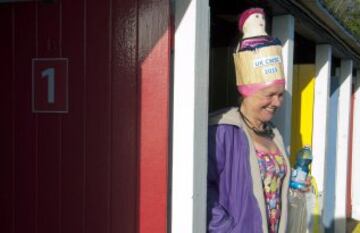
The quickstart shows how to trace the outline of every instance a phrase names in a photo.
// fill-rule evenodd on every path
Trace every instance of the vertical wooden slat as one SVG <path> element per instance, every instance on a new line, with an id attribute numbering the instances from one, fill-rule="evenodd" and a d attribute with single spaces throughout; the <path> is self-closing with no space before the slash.
<path id="1" fill-rule="evenodd" d="M 175 23 L 176 31 L 174 36 L 175 44 L 173 79 L 172 127 L 171 131 L 172 135 L 171 139 L 172 143 L 172 164 L 171 187 L 172 196 L 171 203 L 171 232 L 175 233 L 192 232 L 206 232 L 206 182 L 207 138 L 208 96 L 203 94 L 208 91 L 208 71 L 209 45 L 210 13 L 209 2 L 205 0 L 194 0 L 192 1 L 175 1 Z"/>
<path id="2" fill-rule="evenodd" d="M 335 203 L 334 216 L 336 220 L 335 223 L 335 232 L 345 232 L 346 230 L 346 180 L 348 165 L 349 126 L 350 114 L 351 85 L 352 82 L 353 60 L 341 59 L 340 73 L 339 102 L 338 110 L 337 133 L 337 145 L 335 169 L 336 173 L 335 184 Z"/>
<path id="3" fill-rule="evenodd" d="M 353 136 L 354 118 L 354 107 L 355 95 L 354 86 L 352 83 L 351 93 L 350 114 L 349 119 L 350 117 L 349 128 L 349 142 L 348 149 L 349 147 L 348 160 L 348 164 L 347 166 L 348 168 L 346 180 L 346 185 L 347 189 L 346 196 L 346 218 L 351 218 L 352 214 L 352 184 L 352 168 L 353 148 L 353 143 L 352 145 L 353 140 Z"/>
<path id="4" fill-rule="evenodd" d="M 352 168 L 351 166 L 352 171 L 351 194 L 351 204 L 352 208 L 351 213 L 353 219 L 360 221 L 360 187 L 358 184 L 358 177 L 360 177 L 360 171 L 358 167 L 360 163 L 360 124 L 359 126 L 360 120 L 360 91 L 360 71 L 358 68 L 356 71 L 356 79 L 354 76 L 354 83 L 355 85 L 353 97 L 354 105 L 353 123 L 352 148 Z"/>
<path id="5" fill-rule="evenodd" d="M 89 0 L 86 4 L 86 66 L 86 143 L 86 232 L 91 233 L 101 232 L 105 233 L 109 231 L 109 216 L 108 218 L 109 209 L 108 202 L 110 197 L 108 183 L 109 178 L 110 140 L 110 132 L 109 123 L 110 119 L 109 84 L 109 37 L 110 33 L 109 22 L 109 0 L 102 1 L 100 5 L 98 0 Z"/>
<path id="6" fill-rule="evenodd" d="M 0 86 L 0 103 L 2 107 L 2 111 L 0 115 L 0 126 L 2 135 L 1 142 L 2 154 L 0 158 L 0 232 L 7 233 L 13 232 L 14 199 L 13 166 L 14 153 L 13 142 L 14 133 L 13 129 L 14 125 L 13 117 L 13 108 L 14 108 L 12 99 L 14 95 L 13 78 L 13 47 L 14 45 L 12 35 L 13 37 L 13 12 L 12 7 L 0 7 L 0 25 L 1 31 L 0 44 L 5 45 L 1 50 L 0 62 L 2 69 L 1 68 L 2 78 L 2 83 Z"/>
<path id="7" fill-rule="evenodd" d="M 138 25 L 137 18 L 137 1 L 112 0 L 112 86 L 112 101 L 111 105 L 112 129 L 111 152 L 112 150 L 111 177 L 111 225 L 112 233 L 122 232 L 127 233 L 137 232 L 137 202 L 138 198 L 137 187 L 138 174 L 137 165 L 138 158 L 137 149 L 137 106 L 138 102 L 137 89 L 137 42 L 137 29 Z M 126 214 L 123 213 L 126 209 Z"/>
<path id="8" fill-rule="evenodd" d="M 329 121 L 328 116 L 330 106 L 329 105 L 330 87 L 332 60 L 332 49 L 331 45 L 327 44 L 317 44 L 316 47 L 315 71 L 316 75 L 315 82 L 315 93 L 313 115 L 313 127 L 312 146 L 314 157 L 312 164 L 312 175 L 315 177 L 318 187 L 319 192 L 321 195 L 324 190 L 324 184 L 325 163 L 327 163 L 326 159 L 327 159 L 326 147 L 330 145 L 327 139 L 324 135 L 327 135 Z"/>
<path id="9" fill-rule="evenodd" d="M 336 169 L 336 150 L 337 152 L 336 136 L 338 131 L 337 127 L 339 96 L 339 68 L 336 68 L 337 72 L 329 81 L 329 88 L 328 93 L 329 99 L 327 103 L 329 107 L 329 110 L 327 115 L 326 146 L 325 150 L 326 158 L 324 161 L 324 170 L 322 190 L 325 194 L 323 200 L 323 209 L 322 224 L 325 226 L 323 227 L 331 232 L 335 231 L 334 230 L 334 212 L 335 206 L 336 172 L 334 172 Z M 314 166 L 313 164 L 312 171 L 315 172 Z M 317 180 L 318 184 L 319 187 L 319 180 Z M 315 134 L 313 138 L 314 140 Z"/>
<path id="10" fill-rule="evenodd" d="M 169 97 L 170 37 L 170 10 L 169 1 L 161 1 L 139 0 L 138 63 L 139 93 L 140 100 L 139 105 L 139 134 L 139 160 L 140 171 L 139 210 L 139 232 L 144 233 L 153 233 L 151 232 L 164 233 L 167 231 L 167 181 L 168 172 L 167 168 L 168 162 Z"/>
<path id="11" fill-rule="evenodd" d="M 36 197 L 36 146 L 37 142 L 36 131 L 36 120 L 31 111 L 31 60 L 35 53 L 35 3 L 23 3 L 14 6 L 15 10 L 15 40 L 14 38 L 16 60 L 15 65 L 15 96 L 14 100 L 15 112 L 15 177 L 15 232 L 20 233 L 26 232 L 31 233 L 35 232 L 36 224 L 36 207 L 35 203 Z"/>
<path id="12" fill-rule="evenodd" d="M 84 133 L 84 127 L 85 115 L 83 111 L 84 107 L 84 99 L 83 101 L 85 79 L 84 74 L 84 42 L 85 40 L 83 31 L 84 23 L 84 1 L 63 1 L 62 12 L 62 55 L 69 59 L 69 113 L 63 117 L 63 131 L 62 141 L 63 151 L 61 168 L 62 166 L 62 202 L 62 213 L 61 218 L 62 232 L 67 233 L 79 233 L 84 232 L 83 221 L 84 196 L 83 187 L 85 181 L 84 176 Z"/>
<path id="13" fill-rule="evenodd" d="M 40 233 L 51 232 L 57 233 L 61 229 L 60 222 L 60 212 L 61 210 L 59 182 L 60 182 L 61 143 L 61 115 L 53 113 L 46 114 L 44 113 L 39 113 L 38 138 L 38 204 L 38 230 Z M 60 57 L 60 40 L 59 29 L 60 25 L 59 18 L 59 2 L 55 3 L 47 4 L 39 3 L 37 11 L 37 30 L 38 46 L 36 56 L 40 58 Z"/>
<path id="14" fill-rule="evenodd" d="M 282 106 L 278 112 L 275 116 L 273 120 L 277 126 L 283 137 L 285 147 L 288 153 L 290 153 L 291 133 L 292 128 L 291 125 L 292 103 L 291 97 L 292 95 L 293 65 L 294 52 L 295 20 L 294 16 L 290 15 L 284 15 L 274 16 L 272 20 L 272 36 L 279 38 L 283 42 L 282 51 L 282 56 L 284 68 L 284 72 L 286 83 L 285 85 L 286 95 L 284 95 L 284 100 Z"/>
<path id="15" fill-rule="evenodd" d="M 83 102 L 83 106 L 82 110 L 83 114 L 83 155 L 82 159 L 83 159 L 82 163 L 83 167 L 83 180 L 82 191 L 83 197 L 82 204 L 83 202 L 82 215 L 82 220 L 83 232 L 86 232 L 86 198 L 86 171 L 87 173 L 86 166 L 86 159 L 87 155 L 86 154 L 87 150 L 86 145 L 87 140 L 86 136 L 87 114 L 87 99 L 86 101 L 87 79 L 86 75 L 87 73 L 87 35 L 87 0 L 84 0 L 83 11 L 83 29 L 82 31 L 84 40 L 83 43 L 83 73 L 84 77 L 83 86 L 83 92 L 81 97 Z"/>

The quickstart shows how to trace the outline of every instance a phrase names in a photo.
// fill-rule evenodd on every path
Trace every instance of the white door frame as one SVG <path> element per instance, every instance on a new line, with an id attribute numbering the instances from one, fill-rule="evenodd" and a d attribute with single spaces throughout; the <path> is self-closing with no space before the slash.
<path id="1" fill-rule="evenodd" d="M 171 233 L 197 233 L 206 231 L 206 202 L 207 150 L 208 99 L 209 67 L 209 46 L 210 12 L 208 0 L 177 0 L 175 4 L 175 38 L 174 55 L 173 114 L 172 137 L 172 170 L 171 191 L 172 195 L 171 200 Z"/>

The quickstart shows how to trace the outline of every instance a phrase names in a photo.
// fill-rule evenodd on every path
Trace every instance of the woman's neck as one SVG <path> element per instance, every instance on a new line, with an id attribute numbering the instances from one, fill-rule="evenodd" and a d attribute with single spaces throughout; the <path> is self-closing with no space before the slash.
<path id="1" fill-rule="evenodd" d="M 264 126 L 264 123 L 256 119 L 251 112 L 247 110 L 246 106 L 242 104 L 240 107 L 240 111 L 242 115 L 247 119 L 244 119 L 249 121 L 250 122 L 246 122 L 250 124 L 250 127 L 253 127 L 259 130 L 262 130 Z"/>

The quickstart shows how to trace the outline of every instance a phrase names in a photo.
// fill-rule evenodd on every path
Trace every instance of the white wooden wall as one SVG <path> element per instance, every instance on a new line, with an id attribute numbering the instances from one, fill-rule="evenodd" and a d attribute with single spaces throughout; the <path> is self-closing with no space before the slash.
<path id="1" fill-rule="evenodd" d="M 352 74 L 353 64 L 352 60 L 344 60 L 344 58 L 341 62 L 340 73 L 340 82 L 338 114 L 338 119 L 337 126 L 338 126 L 337 137 L 336 169 L 334 172 L 336 172 L 335 193 L 335 232 L 346 232 L 346 198 L 347 186 L 348 164 L 349 140 L 349 129 L 351 94 Z"/>
<path id="2" fill-rule="evenodd" d="M 326 44 L 316 45 L 315 71 L 316 73 L 315 79 L 314 94 L 313 125 L 312 144 L 313 156 L 314 154 L 312 165 L 312 174 L 317 184 L 319 193 L 319 210 L 322 214 L 322 209 L 324 186 L 324 181 L 326 152 L 327 125 L 328 115 L 329 96 L 331 76 L 331 69 L 332 49 L 330 45 Z M 319 227 L 320 232 L 323 232 L 323 226 Z"/>
<path id="3" fill-rule="evenodd" d="M 327 120 L 329 97 L 331 74 L 331 67 L 332 49 L 330 45 L 325 44 L 323 45 L 316 45 L 316 57 L 315 66 L 316 72 L 314 92 L 313 126 L 312 144 L 312 148 L 314 156 L 312 164 L 312 174 L 316 180 L 319 192 L 322 193 L 324 189 L 324 167 L 326 156 L 326 146 L 327 124 Z"/>
<path id="4" fill-rule="evenodd" d="M 209 70 L 208 66 L 209 56 L 209 8 L 207 0 L 186 0 L 182 1 L 175 1 L 175 26 L 174 75 L 173 97 L 172 158 L 172 177 L 171 190 L 172 194 L 171 209 L 171 233 L 196 233 L 205 232 L 206 220 L 206 185 L 207 163 L 207 136 L 208 102 L 208 88 Z"/>
<path id="5" fill-rule="evenodd" d="M 360 161 L 360 71 L 358 68 L 356 78 L 354 81 L 355 85 L 354 102 L 353 120 L 352 151 L 352 195 L 351 193 L 352 201 L 352 216 L 355 220 L 360 221 L 360 184 L 359 186 L 360 171 L 359 167 Z"/>
<path id="6" fill-rule="evenodd" d="M 272 36 L 279 38 L 283 44 L 282 53 L 283 57 L 284 71 L 286 82 L 286 87 L 285 85 L 286 92 L 284 96 L 284 100 L 283 105 L 280 109 L 276 114 L 273 121 L 279 129 L 283 137 L 285 146 L 288 154 L 290 153 L 291 133 L 291 123 L 292 101 L 292 93 L 293 71 L 293 65 L 294 43 L 295 21 L 293 15 L 282 15 L 280 16 L 274 16 L 272 23 Z"/>

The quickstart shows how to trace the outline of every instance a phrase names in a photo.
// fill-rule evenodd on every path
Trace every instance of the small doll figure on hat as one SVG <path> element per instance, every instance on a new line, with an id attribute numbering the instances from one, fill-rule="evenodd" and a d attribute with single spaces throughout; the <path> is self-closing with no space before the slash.
<path id="1" fill-rule="evenodd" d="M 237 47 L 237 51 L 242 50 L 259 48 L 264 46 L 273 45 L 281 45 L 280 40 L 272 37 L 267 34 L 265 30 L 266 25 L 265 18 L 265 11 L 261 8 L 250 8 L 242 13 L 239 18 L 238 25 L 239 31 L 243 34 L 242 39 Z"/>
<path id="2" fill-rule="evenodd" d="M 243 34 L 242 40 L 240 41 L 234 54 L 234 60 L 236 75 L 237 88 L 239 93 L 243 96 L 247 96 L 251 95 L 261 88 L 274 84 L 279 85 L 283 85 L 285 84 L 282 54 L 282 48 L 280 40 L 272 37 L 267 34 L 265 30 L 265 11 L 261 8 L 251 8 L 241 13 L 238 24 L 239 29 Z"/>

